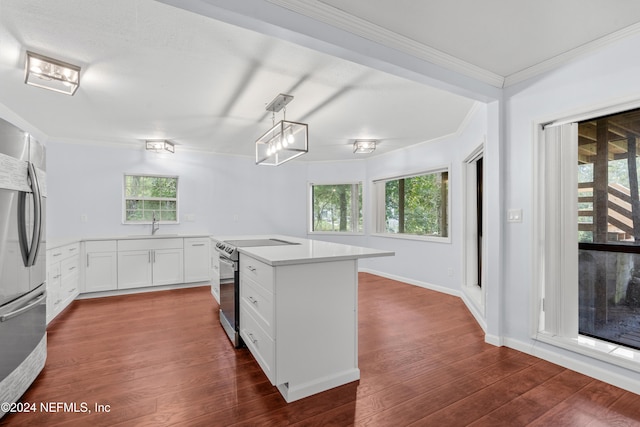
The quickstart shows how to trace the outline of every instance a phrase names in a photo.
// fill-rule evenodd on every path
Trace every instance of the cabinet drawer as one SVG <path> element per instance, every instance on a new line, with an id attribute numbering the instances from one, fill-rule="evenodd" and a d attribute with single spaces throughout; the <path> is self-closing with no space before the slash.
<path id="1" fill-rule="evenodd" d="M 270 292 L 274 292 L 274 272 L 273 267 L 247 256 L 241 256 L 240 261 L 240 275 L 249 278 Z"/>
<path id="2" fill-rule="evenodd" d="M 241 279 L 240 288 L 240 304 L 245 306 L 245 307 L 270 337 L 274 336 L 274 329 L 273 322 L 274 316 L 273 297 L 272 293 L 257 285 L 251 280 L 245 277 Z"/>
<path id="3" fill-rule="evenodd" d="M 65 258 L 70 257 L 75 255 L 79 255 L 79 245 L 77 242 L 76 244 L 72 244 L 64 246 L 65 247 L 60 248 L 62 251 L 62 258 Z"/>
<path id="4" fill-rule="evenodd" d="M 60 265 L 61 267 L 61 273 L 63 278 L 68 275 L 74 274 L 78 274 L 79 264 L 79 257 L 71 257 L 63 260 Z"/>
<path id="5" fill-rule="evenodd" d="M 182 249 L 183 247 L 184 239 L 180 238 L 153 238 L 151 239 L 136 239 L 118 240 L 117 246 L 119 251 L 149 250 L 160 249 Z"/>
<path id="6" fill-rule="evenodd" d="M 87 253 L 92 252 L 115 252 L 117 249 L 117 242 L 114 240 L 109 240 L 105 241 L 89 241 L 85 242 L 85 250 Z"/>
<path id="7" fill-rule="evenodd" d="M 250 351 L 272 384 L 275 384 L 275 343 L 259 325 L 253 317 L 245 307 L 241 306 L 240 321 L 240 333 Z"/>
<path id="8" fill-rule="evenodd" d="M 58 247 L 60 248 L 51 249 L 47 251 L 47 263 L 52 264 L 50 263 L 58 262 L 63 258 L 63 254 L 64 252 L 62 247 Z"/>

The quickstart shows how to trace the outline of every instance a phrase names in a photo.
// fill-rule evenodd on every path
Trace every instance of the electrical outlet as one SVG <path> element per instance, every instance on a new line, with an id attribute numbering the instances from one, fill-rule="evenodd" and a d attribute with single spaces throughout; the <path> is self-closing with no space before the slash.
<path id="1" fill-rule="evenodd" d="M 82 220 L 80 221 L 85 223 L 88 222 L 88 218 L 86 214 L 82 214 L 80 219 Z"/>

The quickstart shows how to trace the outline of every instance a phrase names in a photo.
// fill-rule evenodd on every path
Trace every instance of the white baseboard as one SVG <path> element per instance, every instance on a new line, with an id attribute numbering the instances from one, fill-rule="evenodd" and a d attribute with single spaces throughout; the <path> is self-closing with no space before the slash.
<path id="1" fill-rule="evenodd" d="M 536 342 L 530 343 L 511 338 L 504 338 L 504 345 L 508 347 L 539 358 L 585 375 L 637 394 L 640 394 L 640 384 L 636 379 L 594 366 L 590 363 L 576 359 L 545 348 L 545 344 Z"/>
<path id="2" fill-rule="evenodd" d="M 171 285 L 156 286 L 115 290 L 96 292 L 85 292 L 78 295 L 75 299 L 82 299 L 97 298 L 113 296 L 133 294 L 178 289 L 206 286 L 210 286 L 210 282 L 207 281 L 203 282 L 197 282 L 181 284 Z"/>
<path id="3" fill-rule="evenodd" d="M 366 268 L 359 268 L 359 271 L 369 273 L 390 279 L 410 284 L 424 288 L 447 294 L 452 295 L 457 297 L 461 297 L 461 292 L 456 290 L 441 286 L 408 278 L 400 276 L 390 274 Z"/>

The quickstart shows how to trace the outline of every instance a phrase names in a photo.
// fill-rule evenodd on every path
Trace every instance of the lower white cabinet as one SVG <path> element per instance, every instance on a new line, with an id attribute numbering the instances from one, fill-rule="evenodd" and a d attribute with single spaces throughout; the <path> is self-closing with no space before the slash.
<path id="1" fill-rule="evenodd" d="M 173 239 L 145 239 L 123 240 L 118 241 L 118 289 L 126 289 L 182 283 L 184 282 L 183 245 L 183 238 Z"/>
<path id="2" fill-rule="evenodd" d="M 79 249 L 79 243 L 71 244 L 47 250 L 47 324 L 66 308 L 75 298 L 79 293 L 79 270 L 80 266 Z"/>
<path id="3" fill-rule="evenodd" d="M 85 260 L 84 271 L 84 292 L 96 292 L 113 290 L 117 289 L 118 285 L 117 242 L 114 240 L 104 240 L 100 241 L 86 241 L 84 244 Z"/>
<path id="4" fill-rule="evenodd" d="M 272 384 L 276 385 L 287 403 L 359 379 L 357 344 L 357 260 L 350 260 L 271 266 L 241 253 L 240 258 L 240 333 L 248 348 Z"/>
<path id="5" fill-rule="evenodd" d="M 188 283 L 206 281 L 210 281 L 211 273 L 209 263 L 211 252 L 210 248 L 211 242 L 210 238 L 206 237 L 201 238 L 184 238 L 184 282 Z"/>

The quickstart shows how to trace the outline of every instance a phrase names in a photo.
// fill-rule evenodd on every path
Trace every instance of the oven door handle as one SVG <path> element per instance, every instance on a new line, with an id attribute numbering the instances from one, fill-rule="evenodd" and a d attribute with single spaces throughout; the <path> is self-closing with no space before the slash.
<path id="1" fill-rule="evenodd" d="M 223 257 L 220 257 L 219 260 L 222 263 L 224 263 L 231 266 L 235 272 L 236 269 L 237 270 L 236 262 L 233 261 Z"/>

